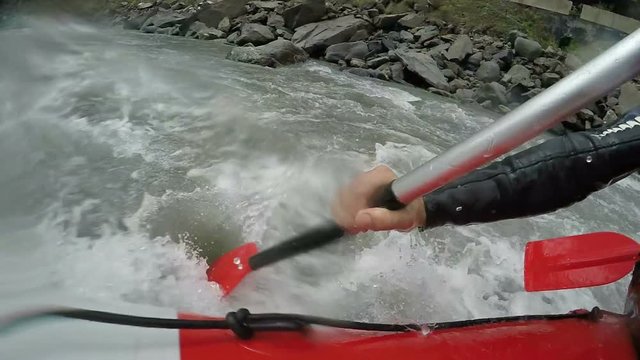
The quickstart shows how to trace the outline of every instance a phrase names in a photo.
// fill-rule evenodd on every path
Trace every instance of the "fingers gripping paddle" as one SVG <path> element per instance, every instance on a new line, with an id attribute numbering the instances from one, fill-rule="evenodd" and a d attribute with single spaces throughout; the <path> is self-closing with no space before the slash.
<path id="1" fill-rule="evenodd" d="M 640 73 L 640 28 L 605 52 L 546 90 L 465 141 L 453 147 L 442 154 L 394 181 L 384 190 L 391 202 L 382 201 L 378 205 L 385 206 L 389 204 L 404 206 L 417 198 L 435 190 L 510 151 L 543 132 Z M 275 262 L 321 246 L 341 237 L 345 232 L 334 223 L 329 223 L 259 253 L 255 244 L 247 244 L 223 256 L 211 265 L 208 271 L 208 279 L 218 283 L 226 294 L 233 290 L 247 273 Z"/>
<path id="2" fill-rule="evenodd" d="M 577 288 L 604 285 L 620 279 L 630 272 L 640 257 L 640 244 L 625 235 L 612 232 L 598 232 L 587 234 L 531 242 L 526 245 L 525 256 L 525 289 L 530 292 L 539 291 Z"/>

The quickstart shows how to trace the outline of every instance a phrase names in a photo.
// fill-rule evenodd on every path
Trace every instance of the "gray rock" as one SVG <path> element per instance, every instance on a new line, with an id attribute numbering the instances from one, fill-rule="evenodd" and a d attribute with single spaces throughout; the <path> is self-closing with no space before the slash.
<path id="1" fill-rule="evenodd" d="M 503 71 L 510 68 L 513 62 L 513 52 L 510 50 L 502 50 L 495 54 L 493 58 L 493 59 L 497 61 Z"/>
<path id="2" fill-rule="evenodd" d="M 591 110 L 587 109 L 582 109 L 576 114 L 578 118 L 578 119 L 583 121 L 584 122 L 588 121 L 592 121 L 595 115 Z"/>
<path id="3" fill-rule="evenodd" d="M 350 42 L 366 40 L 369 36 L 369 34 L 367 30 L 361 29 L 362 30 L 358 30 L 349 40 Z"/>
<path id="4" fill-rule="evenodd" d="M 186 38 L 187 37 L 195 38 L 205 40 L 211 40 L 218 39 L 227 37 L 225 33 L 217 29 L 208 27 L 202 22 L 196 21 L 190 26 L 186 34 Z"/>
<path id="5" fill-rule="evenodd" d="M 500 50 L 493 44 L 486 47 L 485 48 L 483 52 L 483 58 L 486 60 L 490 60 L 494 58 L 492 57 L 500 51 Z"/>
<path id="6" fill-rule="evenodd" d="M 157 9 L 153 9 L 142 12 L 143 13 L 135 12 L 131 13 L 123 22 L 123 28 L 131 30 L 140 30 L 143 24 L 152 16 L 157 13 Z"/>
<path id="7" fill-rule="evenodd" d="M 383 41 L 379 40 L 375 40 L 373 41 L 368 41 L 367 45 L 369 52 L 365 58 L 366 59 L 377 55 L 381 53 L 386 52 L 389 50 L 383 43 Z"/>
<path id="8" fill-rule="evenodd" d="M 463 73 L 463 69 L 457 64 L 453 62 L 449 61 L 445 61 L 444 64 L 444 66 L 448 69 L 449 69 L 457 76 L 461 76 Z"/>
<path id="9" fill-rule="evenodd" d="M 518 37 L 525 38 L 525 39 L 529 37 L 524 33 L 520 31 L 517 30 L 513 30 L 509 32 L 507 36 L 507 42 L 513 47 L 515 42 Z"/>
<path id="10" fill-rule="evenodd" d="M 381 56 L 367 61 L 367 66 L 371 68 L 377 68 L 384 64 L 389 62 L 390 60 L 388 56 Z"/>
<path id="11" fill-rule="evenodd" d="M 480 101 L 488 100 L 492 101 L 496 105 L 502 104 L 506 105 L 508 102 L 506 96 L 506 88 L 500 84 L 496 82 L 486 83 L 480 86 L 477 91 L 477 94 Z"/>
<path id="12" fill-rule="evenodd" d="M 282 28 L 280 28 L 275 31 L 277 36 L 283 38 L 287 40 L 291 40 L 293 34 L 286 29 Z"/>
<path id="13" fill-rule="evenodd" d="M 229 17 L 225 17 L 218 23 L 217 27 L 219 31 L 220 30 L 224 32 L 229 32 L 231 28 L 231 23 Z"/>
<path id="14" fill-rule="evenodd" d="M 452 97 L 452 94 L 446 91 L 439 89 L 431 87 L 427 89 L 427 90 L 437 95 L 445 97 Z"/>
<path id="15" fill-rule="evenodd" d="M 410 13 L 398 20 L 398 24 L 406 28 L 415 28 L 424 24 L 425 20 L 425 19 L 424 15 L 416 13 Z"/>
<path id="16" fill-rule="evenodd" d="M 473 45 L 471 40 L 468 35 L 459 35 L 448 50 L 445 56 L 448 60 L 455 60 L 460 61 L 464 60 L 467 56 L 471 54 L 473 50 Z"/>
<path id="17" fill-rule="evenodd" d="M 394 81 L 402 83 L 404 82 L 404 72 L 405 68 L 403 63 L 399 62 L 394 63 L 390 64 L 391 78 Z"/>
<path id="18" fill-rule="evenodd" d="M 615 111 L 619 114 L 624 114 L 630 110 L 634 107 L 640 105 L 640 92 L 635 84 L 631 82 L 627 82 L 621 86 L 621 92 L 619 98 L 619 103 Z"/>
<path id="19" fill-rule="evenodd" d="M 246 23 L 248 24 L 243 24 L 240 31 L 240 35 L 236 41 L 236 44 L 241 45 L 250 43 L 256 46 L 262 45 L 270 42 L 275 40 L 275 36 L 270 28 L 264 25 L 251 23 Z"/>
<path id="20" fill-rule="evenodd" d="M 498 109 L 503 113 L 505 114 L 510 112 L 511 110 L 510 108 L 504 105 L 500 104 L 499 106 L 498 104 Z"/>
<path id="21" fill-rule="evenodd" d="M 478 52 L 479 53 L 475 53 L 472 55 L 467 59 L 467 63 L 472 65 L 475 66 L 479 66 L 481 63 L 483 59 L 483 54 Z"/>
<path id="22" fill-rule="evenodd" d="M 236 42 L 240 35 L 240 33 L 241 32 L 237 31 L 232 33 L 226 38 L 226 42 L 232 44 Z"/>
<path id="23" fill-rule="evenodd" d="M 418 43 L 424 44 L 426 42 L 433 39 L 434 38 L 439 35 L 439 31 L 437 27 L 433 26 L 428 26 L 426 27 L 421 29 L 417 31 L 416 31 L 414 35 L 418 38 Z"/>
<path id="24" fill-rule="evenodd" d="M 396 53 L 400 59 L 405 65 L 408 70 L 414 73 L 424 80 L 428 84 L 436 88 L 447 91 L 450 89 L 446 79 L 431 56 L 426 54 L 407 50 L 397 50 Z"/>
<path id="25" fill-rule="evenodd" d="M 582 62 L 579 58 L 572 54 L 567 54 L 565 59 L 564 64 L 569 70 L 575 70 L 582 66 Z"/>
<path id="26" fill-rule="evenodd" d="M 377 28 L 385 30 L 389 30 L 395 27 L 398 21 L 402 18 L 407 15 L 406 13 L 404 14 L 396 14 L 384 15 L 380 15 L 375 19 L 374 23 L 376 27 Z"/>
<path id="27" fill-rule="evenodd" d="M 348 42 L 336 44 L 329 46 L 326 50 L 325 56 L 325 60 L 336 63 L 340 60 L 344 60 L 348 61 L 354 58 L 364 59 L 369 52 L 368 47 L 366 43 L 361 41 L 355 42 Z"/>
<path id="28" fill-rule="evenodd" d="M 302 2 L 295 5 L 284 10 L 283 15 L 286 27 L 292 30 L 304 25 L 316 22 L 322 19 L 327 11 L 325 0 L 303 0 Z"/>
<path id="29" fill-rule="evenodd" d="M 427 52 L 428 55 L 433 56 L 440 55 L 442 54 L 449 49 L 451 45 L 449 43 L 445 43 L 440 45 L 439 45 L 432 48 Z"/>
<path id="30" fill-rule="evenodd" d="M 480 104 L 483 108 L 490 109 L 493 107 L 493 102 L 490 100 L 486 100 Z"/>
<path id="31" fill-rule="evenodd" d="M 512 66 L 510 70 L 506 73 L 502 80 L 502 81 L 506 83 L 517 84 L 521 84 L 528 87 L 532 87 L 533 85 L 531 78 L 531 73 L 529 69 L 522 65 L 518 64 Z"/>
<path id="32" fill-rule="evenodd" d="M 444 69 L 443 71 L 442 69 L 442 74 L 450 81 L 456 78 L 456 74 L 450 69 Z"/>
<path id="33" fill-rule="evenodd" d="M 534 88 L 525 93 L 522 95 L 528 99 L 530 99 L 540 94 L 543 90 L 543 89 L 538 88 Z"/>
<path id="34" fill-rule="evenodd" d="M 561 79 L 560 75 L 553 73 L 543 73 L 541 76 L 541 82 L 543 87 L 549 87 L 556 83 Z"/>
<path id="35" fill-rule="evenodd" d="M 454 96 L 459 99 L 461 100 L 470 102 L 471 101 L 476 97 L 476 93 L 474 90 L 468 89 L 458 89 L 457 91 L 456 89 Z"/>
<path id="36" fill-rule="evenodd" d="M 538 57 L 542 54 L 543 50 L 541 46 L 538 42 L 520 37 L 515 40 L 515 44 L 514 46 L 516 54 L 520 56 L 524 57 L 530 60 L 533 60 Z"/>
<path id="37" fill-rule="evenodd" d="M 307 53 L 303 50 L 295 45 L 289 40 L 279 39 L 265 45 L 254 47 L 234 47 L 228 54 L 226 59 L 265 66 L 274 67 L 302 62 L 306 61 L 308 57 Z"/>
<path id="38" fill-rule="evenodd" d="M 172 11 L 161 10 L 157 14 L 150 17 L 145 21 L 141 28 L 143 29 L 147 27 L 154 27 L 158 29 L 165 28 L 171 28 L 177 25 L 181 25 L 187 23 L 190 17 L 187 15 L 180 14 Z"/>
<path id="39" fill-rule="evenodd" d="M 159 29 L 155 26 L 142 26 L 139 30 L 145 33 L 154 33 Z"/>
<path id="40" fill-rule="evenodd" d="M 249 0 L 217 0 L 211 4 L 205 3 L 196 14 L 196 18 L 209 27 L 217 27 L 220 22 L 224 17 L 235 18 L 246 13 L 246 6 Z"/>
<path id="41" fill-rule="evenodd" d="M 603 119 L 604 124 L 609 124 L 615 122 L 618 118 L 618 116 L 614 110 L 610 109 L 606 112 L 606 113 Z"/>
<path id="42" fill-rule="evenodd" d="M 270 13 L 267 19 L 267 25 L 276 28 L 281 28 L 285 27 L 285 25 L 284 18 L 280 15 L 279 15 L 274 12 Z"/>
<path id="43" fill-rule="evenodd" d="M 377 70 L 358 68 L 349 68 L 344 71 L 358 76 L 376 78 L 383 80 L 388 80 L 387 76 L 384 72 Z"/>
<path id="44" fill-rule="evenodd" d="M 350 60 L 349 61 L 349 65 L 353 67 L 362 68 L 366 68 L 366 62 L 363 60 L 358 58 L 354 58 Z"/>
<path id="45" fill-rule="evenodd" d="M 148 9 L 153 7 L 155 3 L 153 2 L 142 2 L 137 5 L 137 9 L 142 10 Z"/>
<path id="46" fill-rule="evenodd" d="M 470 86 L 469 82 L 461 79 L 454 79 L 449 83 L 450 91 L 455 92 L 459 89 L 466 89 L 470 87 Z"/>
<path id="47" fill-rule="evenodd" d="M 476 77 L 481 81 L 488 82 L 492 82 L 500 80 L 501 76 L 500 67 L 496 62 L 492 61 L 488 61 L 486 62 L 482 62 L 477 71 L 476 72 Z"/>
<path id="48" fill-rule="evenodd" d="M 251 23 L 255 23 L 266 24 L 266 23 L 268 19 L 268 13 L 265 11 L 260 11 L 257 13 L 252 15 L 247 18 L 247 21 Z"/>
<path id="49" fill-rule="evenodd" d="M 619 102 L 617 98 L 612 96 L 608 96 L 610 97 L 607 97 L 606 106 L 612 108 L 619 104 Z"/>
<path id="50" fill-rule="evenodd" d="M 400 39 L 402 42 L 413 43 L 415 40 L 414 35 L 408 31 L 402 30 L 400 33 Z"/>
<path id="51" fill-rule="evenodd" d="M 374 9 L 367 9 L 365 12 L 366 15 L 371 19 L 373 19 L 380 15 L 380 11 L 378 9 L 372 8 Z"/>
<path id="52" fill-rule="evenodd" d="M 362 29 L 369 30 L 369 24 L 365 21 L 351 15 L 330 20 L 304 25 L 296 29 L 292 39 L 295 45 L 300 47 L 312 55 L 322 53 L 328 46 L 348 41 L 357 31 Z"/>
<path id="53" fill-rule="evenodd" d="M 250 3 L 259 9 L 269 11 L 273 11 L 283 6 L 284 3 L 281 1 L 251 1 Z"/>

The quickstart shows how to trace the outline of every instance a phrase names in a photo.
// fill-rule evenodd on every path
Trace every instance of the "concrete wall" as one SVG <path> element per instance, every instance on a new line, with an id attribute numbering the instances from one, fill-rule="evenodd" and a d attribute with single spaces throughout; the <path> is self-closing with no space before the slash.
<path id="1" fill-rule="evenodd" d="M 535 7 L 546 10 L 566 15 L 569 15 L 572 8 L 572 2 L 568 0 L 510 0 L 511 2 L 518 3 L 523 5 Z"/>
<path id="2" fill-rule="evenodd" d="M 582 5 L 581 19 L 592 22 L 618 30 L 628 34 L 640 28 L 640 21 L 597 8 L 587 5 Z"/>

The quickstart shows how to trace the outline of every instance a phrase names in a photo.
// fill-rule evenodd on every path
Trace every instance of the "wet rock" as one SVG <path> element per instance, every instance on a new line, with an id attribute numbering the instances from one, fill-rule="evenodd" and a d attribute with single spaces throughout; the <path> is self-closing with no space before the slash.
<path id="1" fill-rule="evenodd" d="M 474 66 L 479 66 L 481 63 L 483 59 L 483 54 L 478 52 L 472 55 L 467 59 L 467 63 Z"/>
<path id="2" fill-rule="evenodd" d="M 228 17 L 224 17 L 218 24 L 217 26 L 218 30 L 220 30 L 228 33 L 231 29 L 231 23 L 229 18 Z"/>
<path id="3" fill-rule="evenodd" d="M 329 46 L 326 50 L 325 56 L 325 60 L 336 63 L 340 60 L 344 60 L 348 61 L 353 58 L 357 58 L 364 59 L 369 52 L 368 46 L 365 42 L 359 41 L 357 42 L 348 42 L 336 44 Z"/>
<path id="4" fill-rule="evenodd" d="M 363 20 L 350 15 L 347 16 L 321 22 L 304 25 L 296 29 L 292 39 L 294 43 L 312 55 L 322 53 L 328 46 L 348 41 L 357 31 L 362 29 L 369 30 L 369 24 Z"/>
<path id="5" fill-rule="evenodd" d="M 425 20 L 425 19 L 424 15 L 416 13 L 410 13 L 398 20 L 398 24 L 403 27 L 408 28 L 415 28 L 420 26 L 424 24 Z"/>
<path id="6" fill-rule="evenodd" d="M 218 0 L 210 4 L 205 3 L 196 14 L 196 18 L 209 27 L 217 27 L 222 19 L 226 17 L 230 18 L 235 18 L 246 13 L 246 6 L 249 0 Z"/>
<path id="7" fill-rule="evenodd" d="M 469 82 L 461 79 L 455 79 L 449 82 L 450 91 L 455 92 L 460 89 L 466 89 L 470 87 L 470 86 Z"/>
<path id="8" fill-rule="evenodd" d="M 407 50 L 397 50 L 396 53 L 408 70 L 414 73 L 424 80 L 428 84 L 438 89 L 447 90 L 449 89 L 448 83 L 446 79 L 431 56 L 426 54 Z"/>
<path id="9" fill-rule="evenodd" d="M 375 78 L 383 80 L 388 80 L 388 79 L 387 75 L 383 72 L 378 70 L 359 68 L 350 68 L 345 70 L 347 72 L 358 76 Z"/>
<path id="10" fill-rule="evenodd" d="M 541 76 L 541 82 L 543 87 L 549 87 L 558 82 L 561 78 L 561 76 L 557 74 L 553 73 L 543 73 Z"/>
<path id="11" fill-rule="evenodd" d="M 240 33 L 241 32 L 237 31 L 232 33 L 226 38 L 227 43 L 233 44 L 236 42 L 240 35 Z"/>
<path id="12" fill-rule="evenodd" d="M 353 67 L 362 68 L 366 68 L 366 62 L 363 60 L 358 58 L 354 58 L 350 60 L 349 61 L 349 65 Z"/>
<path id="13" fill-rule="evenodd" d="M 480 86 L 477 91 L 477 96 L 480 101 L 487 100 L 492 101 L 495 105 L 504 104 L 506 105 L 508 102 L 506 96 L 506 88 L 500 84 L 496 82 L 486 83 Z"/>
<path id="14" fill-rule="evenodd" d="M 520 37 L 515 40 L 515 44 L 514 46 L 516 54 L 520 56 L 524 57 L 532 61 L 541 55 L 543 50 L 541 46 L 538 42 Z"/>
<path id="15" fill-rule="evenodd" d="M 635 84 L 631 82 L 627 82 L 621 86 L 621 92 L 618 101 L 620 102 L 616 108 L 616 113 L 623 114 L 627 112 L 640 104 L 640 92 Z"/>
<path id="16" fill-rule="evenodd" d="M 445 97 L 452 97 L 452 94 L 446 91 L 439 89 L 431 87 L 432 88 L 428 88 L 428 91 L 437 95 Z"/>
<path id="17" fill-rule="evenodd" d="M 399 20 L 408 14 L 391 14 L 389 15 L 381 15 L 376 18 L 374 23 L 377 28 L 385 30 L 390 30 L 394 28 Z"/>
<path id="18" fill-rule="evenodd" d="M 512 110 L 510 108 L 504 105 L 500 104 L 499 106 L 498 104 L 498 109 L 504 114 L 508 113 Z"/>
<path id="19" fill-rule="evenodd" d="M 239 38 L 234 42 L 239 45 L 242 45 L 250 43 L 256 46 L 266 44 L 274 40 L 275 40 L 275 36 L 272 32 L 270 28 L 264 25 L 251 23 L 246 24 L 242 25 Z"/>
<path id="20" fill-rule="evenodd" d="M 202 22 L 197 21 L 190 25 L 185 37 L 195 38 L 205 40 L 211 40 L 225 38 L 227 34 L 217 29 L 208 27 Z"/>
<path id="21" fill-rule="evenodd" d="M 531 79 L 531 73 L 529 69 L 522 65 L 517 64 L 512 66 L 510 70 L 506 73 L 502 80 L 502 81 L 506 83 L 517 84 L 521 84 L 528 87 L 532 87 L 534 85 Z"/>
<path id="22" fill-rule="evenodd" d="M 468 102 L 473 101 L 473 100 L 476 96 L 476 92 L 474 90 L 468 89 L 459 89 L 455 91 L 455 97 L 461 100 Z"/>
<path id="23" fill-rule="evenodd" d="M 282 39 L 278 39 L 265 45 L 254 47 L 235 47 L 228 53 L 227 58 L 231 60 L 265 66 L 274 67 L 302 62 L 306 61 L 308 57 L 307 53 L 303 50 L 295 45 L 290 41 Z"/>
<path id="24" fill-rule="evenodd" d="M 167 28 L 171 28 L 177 25 L 181 25 L 186 23 L 190 18 L 190 16 L 181 14 L 171 11 L 162 10 L 156 14 L 148 18 L 144 23 L 140 29 L 145 32 L 145 28 L 153 27 L 157 29 Z"/>
<path id="25" fill-rule="evenodd" d="M 408 31 L 402 30 L 400 33 L 400 40 L 401 42 L 412 43 L 415 41 L 414 35 Z"/>
<path id="26" fill-rule="evenodd" d="M 322 19 L 327 11 L 325 0 L 304 0 L 304 1 L 284 10 L 283 15 L 282 13 L 285 22 L 285 26 L 290 29 L 294 29 L 307 24 L 314 23 Z"/>
<path id="27" fill-rule="evenodd" d="M 493 82 L 499 80 L 501 77 L 500 67 L 496 62 L 492 61 L 488 61 L 486 62 L 482 62 L 477 71 L 476 72 L 476 76 L 480 81 L 489 82 Z"/>
<path id="28" fill-rule="evenodd" d="M 388 56 L 382 56 L 373 59 L 367 60 L 367 66 L 371 68 L 377 68 L 384 64 L 389 62 L 390 60 Z"/>
<path id="29" fill-rule="evenodd" d="M 276 28 L 281 28 L 285 27 L 284 19 L 282 16 L 273 12 L 271 13 L 270 13 L 267 19 L 267 25 Z"/>
<path id="30" fill-rule="evenodd" d="M 359 41 L 365 40 L 369 38 L 369 34 L 367 30 L 361 29 L 362 30 L 358 30 L 349 40 L 350 42 Z"/>
<path id="31" fill-rule="evenodd" d="M 614 110 L 610 109 L 609 109 L 604 116 L 603 119 L 604 124 L 609 124 L 615 122 L 618 118 L 618 116 Z"/>
<path id="32" fill-rule="evenodd" d="M 473 50 L 473 45 L 471 40 L 468 35 L 459 35 L 448 50 L 445 56 L 448 60 L 455 60 L 460 61 L 464 60 L 467 56 L 471 54 Z"/>

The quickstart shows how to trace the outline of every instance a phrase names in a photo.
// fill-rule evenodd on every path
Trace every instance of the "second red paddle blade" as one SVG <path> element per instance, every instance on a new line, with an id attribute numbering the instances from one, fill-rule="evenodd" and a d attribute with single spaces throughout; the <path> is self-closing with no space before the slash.
<path id="1" fill-rule="evenodd" d="M 255 243 L 248 243 L 237 248 L 223 255 L 210 265 L 207 271 L 208 280 L 219 284 L 225 296 L 229 294 L 242 280 L 248 274 L 252 271 L 248 261 L 250 257 L 259 252 Z"/>
<path id="2" fill-rule="evenodd" d="M 538 291 L 568 289 L 603 285 L 616 281 L 628 274 L 633 268 L 640 252 L 640 245 L 630 238 L 624 235 L 612 232 L 598 232 L 594 233 L 531 242 L 527 244 L 525 254 L 525 287 L 527 291 Z"/>

